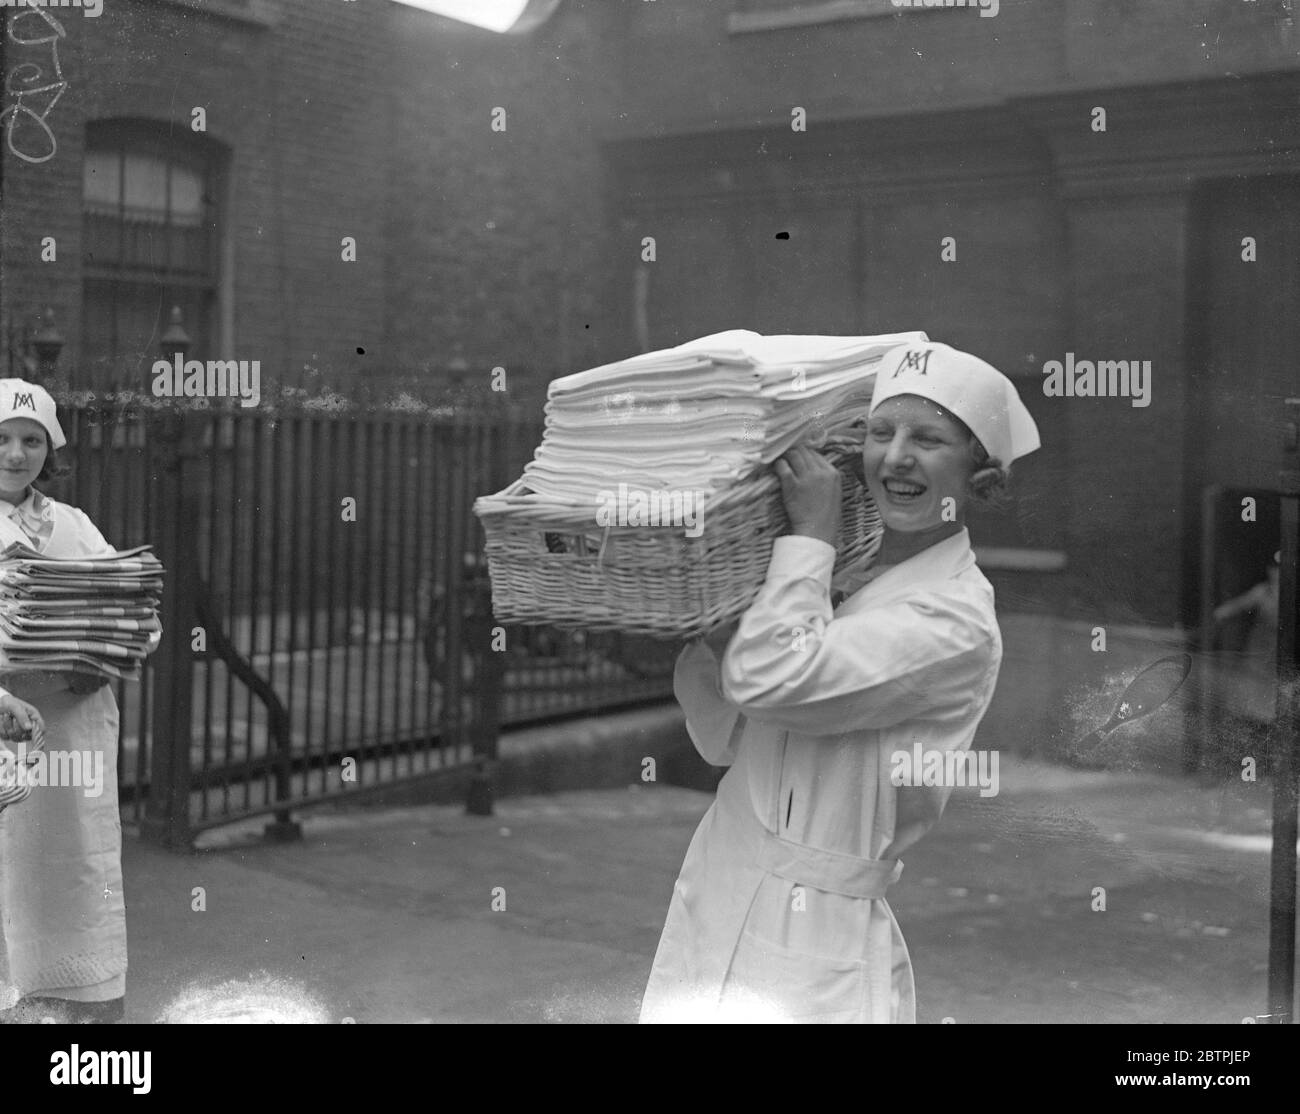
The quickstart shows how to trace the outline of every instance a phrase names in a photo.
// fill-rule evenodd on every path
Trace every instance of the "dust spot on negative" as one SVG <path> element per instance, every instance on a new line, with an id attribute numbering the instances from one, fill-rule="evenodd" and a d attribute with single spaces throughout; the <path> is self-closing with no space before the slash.
<path id="1" fill-rule="evenodd" d="M 329 1015 L 321 1002 L 298 983 L 262 972 L 243 979 L 234 979 L 214 984 L 210 982 L 192 985 L 166 1008 L 159 1019 L 162 1023 L 237 1024 L 322 1024 L 330 1022 Z"/>
<path id="2" fill-rule="evenodd" d="M 790 240 L 790 235 L 788 231 L 781 231 L 776 234 L 775 238 L 779 240 Z"/>

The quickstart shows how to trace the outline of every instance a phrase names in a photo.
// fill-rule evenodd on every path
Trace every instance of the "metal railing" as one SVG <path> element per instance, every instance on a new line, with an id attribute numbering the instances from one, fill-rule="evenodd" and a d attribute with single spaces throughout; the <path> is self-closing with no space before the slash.
<path id="1" fill-rule="evenodd" d="M 492 652 L 494 624 L 481 560 L 482 534 L 471 508 L 476 496 L 502 488 L 519 473 L 541 435 L 539 424 L 496 415 L 458 418 L 342 413 L 273 415 L 230 409 L 171 413 L 90 407 L 61 407 L 73 472 L 50 488 L 51 494 L 81 507 L 116 546 L 152 543 L 166 566 L 163 642 L 138 683 L 120 684 L 119 777 L 126 817 L 165 845 L 186 847 L 202 829 L 257 815 L 274 815 L 281 830 L 291 830 L 291 809 L 412 780 L 489 768 L 499 729 L 664 698 L 671 692 L 672 644 L 541 628 L 509 628 L 503 653 Z"/>

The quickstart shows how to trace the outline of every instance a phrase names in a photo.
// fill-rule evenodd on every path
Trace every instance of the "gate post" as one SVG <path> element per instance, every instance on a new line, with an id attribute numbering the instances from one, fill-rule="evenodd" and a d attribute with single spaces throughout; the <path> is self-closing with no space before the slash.
<path id="1" fill-rule="evenodd" d="M 190 648 L 191 632 L 196 621 L 197 555 L 195 536 L 198 523 L 197 500 L 187 483 L 185 441 L 199 435 L 194 421 L 172 411 L 148 418 L 149 441 L 157 533 L 154 544 L 165 571 L 161 610 L 163 632 L 153 665 L 155 675 L 151 720 L 151 781 L 141 830 L 144 837 L 170 850 L 189 849 L 192 841 L 189 812 L 192 730 L 193 660 Z"/>
<path id="2" fill-rule="evenodd" d="M 1270 863 L 1269 1017 L 1272 1024 L 1289 1024 L 1294 1021 L 1295 1001 L 1298 803 L 1300 783 L 1300 604 L 1298 597 L 1300 570 L 1300 398 L 1287 398 L 1284 403 L 1281 465 L 1278 475 L 1281 500 L 1281 546 L 1277 669 L 1278 673 L 1278 701 L 1274 741 L 1272 839 Z"/>
<path id="3" fill-rule="evenodd" d="M 471 735 L 474 758 L 474 768 L 467 797 L 467 812 L 472 815 L 491 816 L 494 810 L 494 771 L 498 755 L 501 689 L 505 666 L 506 652 L 496 652 L 493 647 L 494 619 L 491 608 L 491 591 L 485 559 L 476 567 L 467 585 L 471 611 L 467 618 L 465 636 L 470 660 L 474 662 L 475 694 Z"/>

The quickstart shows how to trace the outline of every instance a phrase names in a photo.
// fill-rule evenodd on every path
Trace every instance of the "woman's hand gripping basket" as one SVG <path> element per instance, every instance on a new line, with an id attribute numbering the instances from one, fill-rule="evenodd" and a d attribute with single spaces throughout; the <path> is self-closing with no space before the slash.
<path id="1" fill-rule="evenodd" d="M 497 494 L 478 499 L 473 507 L 485 530 L 494 617 L 503 624 L 541 624 L 680 639 L 699 635 L 744 613 L 762 586 L 775 539 L 789 530 L 778 478 L 769 465 L 705 500 L 693 522 L 676 525 L 600 525 L 594 508 L 543 502 L 519 481 Z M 830 438 L 819 448 L 841 471 L 842 514 L 835 570 L 873 558 L 880 545 L 884 525 L 860 477 L 861 432 Z"/>
<path id="2" fill-rule="evenodd" d="M 10 713 L 0 713 L 0 814 L 8 807 L 18 804 L 31 795 L 32 785 L 27 782 L 26 773 L 38 760 L 37 753 L 45 746 L 44 729 L 38 720 L 31 732 L 24 732 L 17 728 Z"/>

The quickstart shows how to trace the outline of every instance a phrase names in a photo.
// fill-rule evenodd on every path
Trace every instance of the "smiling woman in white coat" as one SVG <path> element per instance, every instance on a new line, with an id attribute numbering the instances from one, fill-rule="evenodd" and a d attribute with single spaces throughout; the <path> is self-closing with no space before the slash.
<path id="1" fill-rule="evenodd" d="M 776 463 L 791 529 L 775 542 L 765 582 L 738 625 L 687 645 L 677 661 L 674 683 L 692 741 L 706 760 L 729 768 L 692 840 L 676 884 L 642 1006 L 641 1021 L 915 1022 L 915 991 L 908 950 L 885 896 L 904 868 L 900 856 L 938 821 L 953 786 L 892 784 L 893 755 L 967 750 L 992 697 L 1003 652 L 991 587 L 975 562 L 963 516 L 968 501 L 1001 493 L 1011 461 L 1040 447 L 1037 429 L 1010 380 L 982 360 L 935 342 L 898 349 L 882 359 L 869 412 L 862 460 L 866 485 L 884 520 L 884 538 L 874 565 L 831 583 L 840 513 L 839 473 L 811 449 L 797 447 Z"/>
<path id="2" fill-rule="evenodd" d="M 88 795 L 83 785 L 43 785 L 29 797 L 0 814 L 0 1011 L 0 1021 L 118 1021 L 123 1015 L 127 959 L 117 780 L 118 707 L 106 678 L 98 674 L 0 669 L 0 694 L 18 697 L 36 707 L 44 721 L 46 754 L 78 750 L 102 763 L 103 779 L 97 795 Z M 13 378 L 0 380 L 0 550 L 18 541 L 51 557 L 70 558 L 110 555 L 115 551 L 83 511 L 44 496 L 33 484 L 50 477 L 57 465 L 56 451 L 66 443 L 52 397 L 40 386 Z"/>

